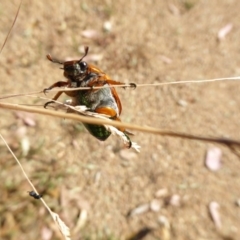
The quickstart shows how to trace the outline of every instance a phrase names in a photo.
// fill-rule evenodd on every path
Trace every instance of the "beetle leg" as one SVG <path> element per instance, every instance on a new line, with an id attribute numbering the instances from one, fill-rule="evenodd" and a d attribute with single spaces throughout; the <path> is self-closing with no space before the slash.
<path id="1" fill-rule="evenodd" d="M 46 93 L 46 92 L 56 87 L 62 87 L 68 85 L 68 82 L 59 81 L 59 82 L 54 83 L 54 84 L 47 88 L 46 87 L 43 91 L 45 95 Z M 54 96 L 52 100 L 54 101 L 49 101 L 44 104 L 44 108 L 47 108 L 48 105 L 52 103 L 54 103 L 55 99 L 56 101 L 64 91 L 61 91 L 57 92 L 55 96 Z"/>
<path id="2" fill-rule="evenodd" d="M 120 121 L 121 123 L 121 120 L 118 116 L 117 118 L 117 114 L 115 110 L 109 107 L 100 107 L 102 108 L 98 108 L 93 111 L 101 114 L 109 115 L 107 116 L 111 117 L 109 118 L 116 121 Z M 120 127 L 117 129 L 121 131 L 121 132 L 125 132 L 125 128 Z"/>
<path id="3" fill-rule="evenodd" d="M 129 143 L 128 149 L 129 147 L 129 150 L 132 146 L 132 142 L 130 138 L 126 133 L 127 132 L 123 132 L 127 139 L 128 139 Z"/>
<path id="4" fill-rule="evenodd" d="M 105 86 L 103 85 L 107 83 L 106 80 L 100 80 L 97 78 L 96 78 L 92 80 L 88 85 L 89 88 L 90 86 L 91 90 L 94 90 L 94 87 L 98 87 Z"/>
<path id="5" fill-rule="evenodd" d="M 88 85 L 88 87 L 91 87 L 93 91 L 94 87 L 100 87 L 107 83 L 108 84 L 111 86 L 111 85 L 115 86 L 120 85 L 125 85 L 125 83 L 114 81 L 116 80 L 107 79 L 107 80 L 103 78 L 99 77 L 100 78 L 97 78 L 91 81 Z M 129 83 L 130 86 L 129 87 L 135 89 L 137 86 L 137 84 L 135 83 Z M 128 87 L 124 87 L 122 87 L 125 89 Z"/>
<path id="6" fill-rule="evenodd" d="M 50 86 L 51 87 L 45 88 L 43 91 L 45 95 L 46 93 L 46 92 L 54 88 L 59 87 L 63 87 L 69 84 L 68 82 L 60 81 L 59 81 L 55 83 Z"/>
<path id="7" fill-rule="evenodd" d="M 105 80 L 103 79 L 104 82 L 109 84 L 112 85 L 125 85 L 125 83 L 116 81 L 114 80 L 109 79 Z M 130 83 L 129 85 L 131 85 L 129 87 L 134 89 L 138 86 L 134 83 Z M 128 87 L 127 86 L 123 86 L 124 89 Z M 101 78 L 98 80 L 102 81 Z"/>
<path id="8" fill-rule="evenodd" d="M 113 86 L 116 85 L 114 86 L 121 85 L 125 85 L 125 83 L 116 81 L 114 80 L 109 79 L 107 80 L 101 80 L 100 78 L 100 81 L 104 81 L 104 84 L 107 83 L 111 86 L 112 84 Z M 123 88 L 127 88 L 125 87 L 123 86 Z"/>
<path id="9" fill-rule="evenodd" d="M 97 78 L 91 81 L 88 85 L 90 87 L 98 87 L 102 86 L 107 83 L 108 84 L 111 86 L 112 84 L 113 86 L 116 85 L 114 86 L 121 85 L 125 85 L 125 83 L 116 81 L 115 80 L 107 79 L 107 80 L 102 77 L 98 77 L 100 78 Z M 130 88 L 134 88 L 134 89 L 138 86 L 134 83 L 130 83 L 129 86 L 130 84 Z M 125 88 L 127 87 L 122 87 Z"/>
<path id="10" fill-rule="evenodd" d="M 49 101 L 45 103 L 44 106 L 45 110 L 47 107 L 47 106 L 55 102 L 53 101 Z"/>
<path id="11" fill-rule="evenodd" d="M 113 108 L 107 107 L 100 107 L 96 109 L 95 108 L 94 112 L 107 115 L 108 116 L 111 118 L 113 118 L 115 121 L 116 116 L 117 118 L 117 114 L 116 112 Z"/>
<path id="12" fill-rule="evenodd" d="M 133 88 L 135 90 L 137 86 L 137 84 L 133 83 L 128 84 L 130 85 L 130 88 Z"/>
<path id="13" fill-rule="evenodd" d="M 44 104 L 44 108 L 45 108 L 50 104 L 55 103 L 55 102 L 60 96 L 63 92 L 64 91 L 59 91 L 61 92 L 57 92 L 57 93 L 52 99 L 52 101 L 49 101 Z"/>

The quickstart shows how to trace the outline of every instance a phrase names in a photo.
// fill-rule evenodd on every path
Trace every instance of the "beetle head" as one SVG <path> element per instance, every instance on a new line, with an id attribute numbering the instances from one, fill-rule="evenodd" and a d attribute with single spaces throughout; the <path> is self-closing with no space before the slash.
<path id="1" fill-rule="evenodd" d="M 78 81 L 84 78 L 88 72 L 88 66 L 87 62 L 81 60 L 88 54 L 88 49 L 89 49 L 86 45 L 85 50 L 85 52 L 81 59 L 79 60 L 68 61 L 62 62 L 52 58 L 50 54 L 47 55 L 48 60 L 49 60 L 54 63 L 62 64 L 63 65 L 64 75 L 66 78 L 72 81 Z"/>

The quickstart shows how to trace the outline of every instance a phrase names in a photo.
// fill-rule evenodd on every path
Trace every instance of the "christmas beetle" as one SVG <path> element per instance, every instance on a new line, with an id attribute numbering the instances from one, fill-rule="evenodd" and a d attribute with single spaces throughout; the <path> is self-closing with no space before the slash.
<path id="1" fill-rule="evenodd" d="M 119 117 L 122 111 L 122 107 L 120 99 L 117 93 L 115 88 L 111 86 L 118 85 L 124 85 L 124 83 L 113 80 L 112 81 L 110 77 L 97 67 L 87 63 L 83 59 L 88 53 L 88 47 L 85 47 L 85 52 L 83 56 L 80 60 L 75 60 L 62 62 L 52 58 L 48 53 L 47 59 L 54 63 L 62 64 L 64 72 L 63 75 L 66 77 L 67 81 L 60 81 L 53 84 L 49 87 L 44 89 L 44 93 L 56 87 L 66 87 L 70 88 L 85 87 L 90 87 L 91 89 L 84 90 L 64 91 L 60 91 L 56 94 L 52 100 L 57 100 L 63 92 L 64 93 L 72 98 L 71 106 L 85 105 L 90 111 L 101 114 L 107 115 L 111 120 L 121 121 Z M 104 142 L 111 134 L 104 126 L 85 123 L 84 125 L 91 135 Z M 118 129 L 123 132 L 129 140 L 131 148 L 131 142 L 124 127 Z M 130 82 L 130 87 L 136 88 L 136 84 Z M 54 101 L 49 101 L 44 106 L 45 108 Z M 97 89 L 93 87 L 104 87 Z"/>

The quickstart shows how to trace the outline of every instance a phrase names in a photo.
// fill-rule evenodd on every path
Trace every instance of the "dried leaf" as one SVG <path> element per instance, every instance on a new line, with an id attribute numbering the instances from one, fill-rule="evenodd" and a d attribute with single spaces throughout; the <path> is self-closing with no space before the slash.
<path id="1" fill-rule="evenodd" d="M 27 131 L 27 127 L 23 126 L 22 126 L 18 128 L 17 129 L 14 133 L 14 136 L 18 138 L 20 140 L 26 136 Z"/>
<path id="2" fill-rule="evenodd" d="M 177 194 L 173 194 L 175 195 L 172 195 L 169 201 L 169 204 L 173 206 L 180 206 L 180 196 Z"/>
<path id="3" fill-rule="evenodd" d="M 96 30 L 92 29 L 89 29 L 82 31 L 82 35 L 83 37 L 93 39 L 98 37 L 99 35 L 99 34 Z"/>
<path id="4" fill-rule="evenodd" d="M 53 232 L 51 229 L 44 226 L 41 230 L 41 234 L 42 240 L 50 240 L 52 238 Z"/>
<path id="5" fill-rule="evenodd" d="M 233 27 L 234 26 L 230 23 L 226 25 L 218 31 L 218 40 L 222 40 L 227 36 L 225 35 L 229 34 Z"/>
<path id="6" fill-rule="evenodd" d="M 160 56 L 160 57 L 163 62 L 167 64 L 171 64 L 172 63 L 172 59 L 169 58 L 163 55 Z"/>
<path id="7" fill-rule="evenodd" d="M 109 32 L 112 30 L 112 23 L 109 21 L 105 21 L 103 25 L 103 29 L 104 31 Z"/>
<path id="8" fill-rule="evenodd" d="M 160 211 L 161 207 L 160 201 L 156 199 L 153 199 L 150 203 L 150 210 L 154 212 L 156 212 Z"/>
<path id="9" fill-rule="evenodd" d="M 222 225 L 219 212 L 220 205 L 218 203 L 213 201 L 213 203 L 212 201 L 209 205 L 209 211 L 213 221 L 216 227 L 220 229 L 222 226 Z"/>
<path id="10" fill-rule="evenodd" d="M 169 7 L 169 11 L 174 15 L 179 16 L 180 14 L 180 12 L 178 8 L 173 4 L 169 4 L 168 7 Z"/>
<path id="11" fill-rule="evenodd" d="M 21 147 L 23 156 L 27 156 L 29 152 L 30 148 L 30 143 L 28 137 L 23 137 L 21 140 Z"/>
<path id="12" fill-rule="evenodd" d="M 84 227 L 87 221 L 87 217 L 88 213 L 87 210 L 83 209 L 82 209 L 77 222 L 75 228 L 74 227 L 73 232 L 74 234 L 79 232 L 81 228 L 82 229 Z"/>
<path id="13" fill-rule="evenodd" d="M 59 229 L 65 238 L 65 240 L 71 240 L 70 236 L 70 232 L 68 227 L 66 225 L 61 219 L 58 214 L 55 214 L 57 213 L 51 211 L 51 214 L 53 218 Z"/>
<path id="14" fill-rule="evenodd" d="M 100 171 L 96 172 L 96 173 L 94 177 L 94 181 L 97 186 L 100 182 L 101 178 L 102 175 Z"/>
<path id="15" fill-rule="evenodd" d="M 181 99 L 177 101 L 178 105 L 179 105 L 183 107 L 187 107 L 188 103 L 188 102 L 182 99 Z"/>
<path id="16" fill-rule="evenodd" d="M 162 198 L 167 196 L 168 194 L 168 189 L 166 188 L 161 188 L 163 189 L 159 189 L 155 194 L 155 197 L 158 198 Z"/>
<path id="17" fill-rule="evenodd" d="M 30 113 L 22 112 L 15 112 L 16 117 L 22 120 L 25 125 L 33 127 L 36 126 L 36 122 L 34 118 L 34 114 Z"/>
<path id="18" fill-rule="evenodd" d="M 166 216 L 161 215 L 158 219 L 158 221 L 160 225 L 160 239 L 165 240 L 170 240 L 171 238 L 170 225 L 169 221 Z"/>
<path id="19" fill-rule="evenodd" d="M 122 149 L 119 153 L 121 157 L 122 158 L 126 160 L 132 160 L 136 158 L 137 158 L 137 154 L 134 152 L 130 151 L 127 149 Z"/>
<path id="20" fill-rule="evenodd" d="M 129 216 L 133 216 L 142 214 L 147 212 L 148 210 L 149 212 L 149 204 L 147 203 L 145 204 L 143 204 L 134 209 L 130 211 Z"/>

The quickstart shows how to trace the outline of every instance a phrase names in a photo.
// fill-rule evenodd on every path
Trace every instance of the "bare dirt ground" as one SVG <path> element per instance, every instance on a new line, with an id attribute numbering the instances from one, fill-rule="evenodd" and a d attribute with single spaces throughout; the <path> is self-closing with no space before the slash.
<path id="1" fill-rule="evenodd" d="M 39 115 L 30 115 L 28 121 L 36 126 L 26 126 L 26 116 L 17 119 L 15 112 L 1 109 L 1 133 L 6 139 L 20 160 L 29 176 L 52 210 L 58 213 L 71 230 L 72 239 L 142 239 L 137 233 L 146 231 L 145 239 L 202 239 L 240 239 L 240 207 L 236 203 L 240 198 L 240 158 L 226 147 L 197 141 L 191 141 L 136 132 L 132 139 L 142 146 L 139 155 L 132 150 L 123 149 L 122 144 L 116 137 L 112 136 L 105 142 L 100 142 L 94 138 L 79 124 L 73 121 Z M 0 56 L 1 96 L 17 93 L 27 93 L 41 90 L 60 80 L 64 80 L 59 66 L 48 61 L 45 56 L 50 53 L 55 57 L 63 60 L 69 57 L 79 59 L 82 55 L 82 49 L 85 44 L 90 47 L 90 60 L 114 79 L 125 82 L 146 83 L 155 83 L 175 81 L 207 79 L 240 75 L 240 14 L 240 1 L 236 0 L 128 1 L 124 0 L 116 1 L 107 0 L 77 1 L 70 0 L 54 1 L 37 1 L 23 0 L 17 21 L 4 49 Z M 211 83 L 172 85 L 161 87 L 140 87 L 135 90 L 129 89 L 117 89 L 123 105 L 122 121 L 142 125 L 207 136 L 219 136 L 240 139 L 240 86 L 238 81 L 223 81 Z M 63 239 L 48 213 L 39 201 L 29 197 L 27 191 L 31 190 L 20 170 L 2 142 L 0 146 L 1 171 L 0 176 L 0 240 L 51 239 Z M 16 13 L 19 1 L 0 1 L 0 43 L 2 44 L 9 30 Z M 206 152 L 212 146 L 220 147 L 223 155 L 221 168 L 215 172 L 208 170 L 204 164 Z M 42 106 L 47 101 L 31 97 L 17 97 L 0 101 Z M 208 206 L 213 200 L 220 205 L 221 226 L 217 228 L 210 216 Z M 217 40 L 218 31 L 228 24 L 232 24 L 232 31 L 221 41 Z M 147 208 L 152 202 L 152 209 L 128 216 L 131 211 L 139 206 Z M 167 189 L 165 195 L 160 197 L 155 194 L 162 189 Z M 88 37 L 82 34 L 90 33 L 90 29 L 97 35 Z M 24 153 L 26 143 L 30 143 L 30 149 Z M 49 98 L 54 94 L 48 94 Z"/>

